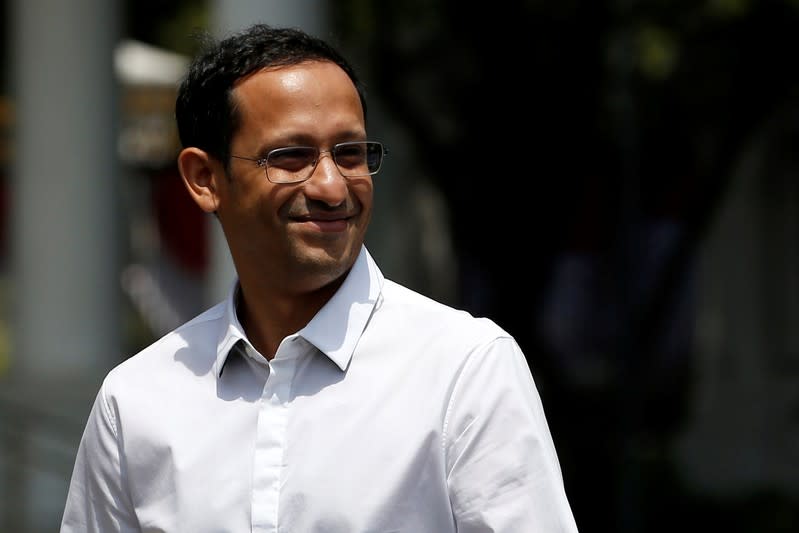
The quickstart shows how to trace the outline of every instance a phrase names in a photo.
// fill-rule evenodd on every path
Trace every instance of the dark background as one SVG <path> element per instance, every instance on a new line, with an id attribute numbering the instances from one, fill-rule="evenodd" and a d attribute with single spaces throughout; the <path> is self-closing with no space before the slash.
<path id="1" fill-rule="evenodd" d="M 351 2 L 353 12 L 339 11 L 341 31 L 374 75 L 375 89 L 417 142 L 422 163 L 447 197 L 461 277 L 458 305 L 494 318 L 520 340 L 543 395 L 578 524 L 583 531 L 673 531 L 677 530 L 788 531 L 799 527 L 797 498 L 778 489 L 758 488 L 731 497 L 702 493 L 683 480 L 668 454 L 669 444 L 685 422 L 694 371 L 696 256 L 729 191 L 735 166 L 756 130 L 781 127 L 779 119 L 793 113 L 793 132 L 781 137 L 788 167 L 783 179 L 795 181 L 799 139 L 796 127 L 799 77 L 790 60 L 798 51 L 799 7 L 795 1 L 501 2 L 492 4 L 453 2 L 369 2 L 368 22 L 358 21 L 364 3 Z M 587 281 L 568 292 L 555 284 L 569 258 L 581 259 Z M 567 339 L 546 328 L 558 298 L 572 298 Z M 578 373 L 590 360 L 603 366 L 600 378 Z"/>

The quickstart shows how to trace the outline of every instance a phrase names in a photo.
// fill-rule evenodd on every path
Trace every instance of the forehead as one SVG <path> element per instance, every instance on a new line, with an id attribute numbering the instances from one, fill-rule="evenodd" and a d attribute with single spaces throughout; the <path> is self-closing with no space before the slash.
<path id="1" fill-rule="evenodd" d="M 337 65 L 331 62 L 314 61 L 283 67 L 260 70 L 242 79 L 234 88 L 233 95 L 242 128 L 251 125 L 268 125 L 273 128 L 322 126 L 340 122 L 347 123 L 358 122 L 363 127 L 363 112 L 357 89 L 347 74 Z"/>

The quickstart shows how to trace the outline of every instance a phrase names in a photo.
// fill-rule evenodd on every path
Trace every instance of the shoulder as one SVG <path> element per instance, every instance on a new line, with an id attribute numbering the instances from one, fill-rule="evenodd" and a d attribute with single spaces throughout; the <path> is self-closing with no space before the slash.
<path id="1" fill-rule="evenodd" d="M 387 279 L 383 287 L 380 312 L 385 320 L 389 321 L 396 327 L 405 327 L 407 332 L 412 332 L 416 335 L 435 337 L 460 346 L 473 346 L 487 344 L 494 340 L 502 338 L 512 339 L 511 335 L 494 321 L 486 317 L 478 317 L 465 310 L 440 302 L 402 285 Z"/>
<path id="2" fill-rule="evenodd" d="M 171 379 L 187 371 L 195 375 L 209 372 L 215 360 L 219 333 L 219 321 L 225 311 L 222 303 L 211 308 L 153 342 L 117 365 L 108 372 L 102 385 L 106 394 L 123 393 L 127 390 L 139 390 L 156 385 L 164 379 Z"/>

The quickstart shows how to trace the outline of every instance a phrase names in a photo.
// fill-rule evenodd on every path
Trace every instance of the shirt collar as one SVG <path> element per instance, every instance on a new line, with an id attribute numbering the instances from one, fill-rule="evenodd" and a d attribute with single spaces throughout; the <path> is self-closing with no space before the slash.
<path id="1" fill-rule="evenodd" d="M 352 268 L 341 286 L 333 296 L 304 328 L 299 331 L 300 335 L 324 353 L 343 370 L 347 368 L 355 347 L 363 332 L 378 300 L 384 281 L 383 276 L 366 248 L 362 247 L 361 251 Z"/>
<path id="2" fill-rule="evenodd" d="M 363 246 L 353 266 L 341 286 L 332 297 L 317 313 L 308 324 L 297 333 L 326 355 L 343 371 L 348 366 L 355 348 L 377 303 L 384 281 L 384 277 L 366 248 Z M 237 279 L 232 284 L 224 304 L 223 326 L 217 347 L 217 355 L 214 371 L 219 378 L 232 347 L 241 339 L 248 341 L 236 314 L 236 304 L 239 288 Z"/>

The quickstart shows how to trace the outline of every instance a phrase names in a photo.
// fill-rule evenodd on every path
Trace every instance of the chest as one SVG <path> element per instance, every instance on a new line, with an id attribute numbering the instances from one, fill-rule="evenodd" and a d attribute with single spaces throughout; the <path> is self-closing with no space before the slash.
<path id="1" fill-rule="evenodd" d="M 323 531 L 327 533 L 362 531 L 448 531 L 451 525 L 442 442 L 442 430 L 446 401 L 445 387 L 411 381 L 415 378 L 398 370 L 364 376 L 324 367 L 320 368 L 295 368 L 293 374 L 279 368 L 267 379 L 249 384 L 250 388 L 238 395 L 205 394 L 205 400 L 165 406 L 155 416 L 159 419 L 142 432 L 128 432 L 127 445 L 132 498 L 142 525 L 165 531 Z M 227 379 L 236 379 L 236 373 L 247 369 L 231 367 Z"/>

